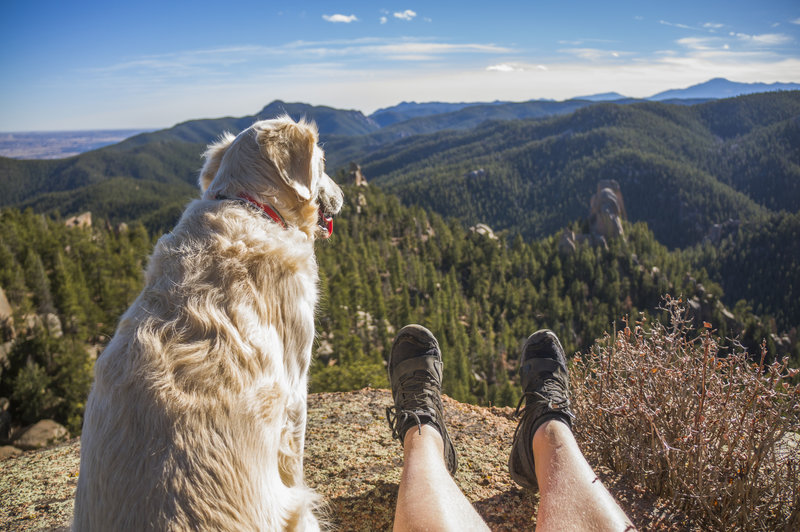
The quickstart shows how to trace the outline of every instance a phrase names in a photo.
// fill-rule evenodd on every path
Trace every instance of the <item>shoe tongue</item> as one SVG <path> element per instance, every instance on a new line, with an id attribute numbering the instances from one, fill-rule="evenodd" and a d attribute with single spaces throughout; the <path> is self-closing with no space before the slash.
<path id="1" fill-rule="evenodd" d="M 394 368 L 393 373 L 396 375 L 410 374 L 421 370 L 429 373 L 434 376 L 440 381 L 442 376 L 442 363 L 436 358 L 432 356 L 419 356 L 407 359 L 401 362 Z"/>
<path id="2" fill-rule="evenodd" d="M 527 385 L 530 380 L 536 377 L 543 379 L 550 378 L 557 370 L 561 369 L 561 364 L 551 358 L 537 358 L 535 361 L 536 371 L 533 370 L 534 364 L 534 360 L 529 360 L 522 365 L 522 384 L 523 388 L 527 388 Z"/>

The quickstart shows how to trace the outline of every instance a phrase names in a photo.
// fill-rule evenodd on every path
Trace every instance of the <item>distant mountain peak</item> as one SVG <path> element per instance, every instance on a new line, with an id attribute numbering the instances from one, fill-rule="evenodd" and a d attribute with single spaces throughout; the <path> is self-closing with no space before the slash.
<path id="1" fill-rule="evenodd" d="M 607 92 L 598 94 L 575 97 L 574 100 L 581 100 L 598 102 L 603 101 L 613 101 L 627 99 L 629 98 L 617 92 Z"/>
<path id="2" fill-rule="evenodd" d="M 769 84 L 765 83 L 743 83 L 731 81 L 724 78 L 719 77 L 682 89 L 671 89 L 646 98 L 652 101 L 660 101 L 672 99 L 715 99 L 726 98 L 755 93 L 785 90 L 800 90 L 800 83 L 783 83 L 777 82 Z"/>

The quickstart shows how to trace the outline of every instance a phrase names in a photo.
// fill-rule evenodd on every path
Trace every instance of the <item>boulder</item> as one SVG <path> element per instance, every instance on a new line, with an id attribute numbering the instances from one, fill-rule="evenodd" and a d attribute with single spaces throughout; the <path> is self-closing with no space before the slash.
<path id="1" fill-rule="evenodd" d="M 34 333 L 38 329 L 42 328 L 44 324 L 41 316 L 37 314 L 27 314 L 22 317 L 22 330 L 24 331 L 24 335 L 29 335 Z"/>
<path id="2" fill-rule="evenodd" d="M 13 311 L 2 287 L 0 287 L 0 324 L 12 317 Z"/>
<path id="3" fill-rule="evenodd" d="M 72 228 L 88 228 L 92 227 L 92 217 L 91 212 L 88 211 L 79 215 L 68 218 L 65 222 L 65 226 Z"/>
<path id="4" fill-rule="evenodd" d="M 24 450 L 29 450 L 45 448 L 64 441 L 69 438 L 69 434 L 66 428 L 52 420 L 42 420 L 24 430 L 20 437 L 14 441 L 14 445 Z"/>
<path id="5" fill-rule="evenodd" d="M 6 341 L 14 339 L 15 335 L 13 315 L 13 311 L 4 291 L 0 286 L 0 342 Z M 2 353 L 0 353 L 0 357 L 2 357 Z"/>
<path id="6" fill-rule="evenodd" d="M 6 342 L 0 343 L 0 374 L 2 374 L 3 369 L 6 367 L 8 356 L 12 349 L 14 344 L 13 340 L 11 340 Z"/>
<path id="7" fill-rule="evenodd" d="M 561 255 L 570 255 L 576 251 L 575 235 L 573 231 L 566 229 L 562 232 L 558 245 L 558 250 Z"/>
<path id="8" fill-rule="evenodd" d="M 477 225 L 470 227 L 470 231 L 486 236 L 492 240 L 497 240 L 498 237 L 494 234 L 493 230 L 487 225 L 482 223 L 477 224 Z"/>
<path id="9" fill-rule="evenodd" d="M 56 314 L 48 313 L 44 315 L 43 322 L 50 335 L 55 338 L 59 338 L 63 336 L 63 332 L 62 327 L 60 320 Z"/>
<path id="10" fill-rule="evenodd" d="M 7 458 L 16 457 L 24 452 L 20 449 L 9 445 L 0 446 L 0 460 L 3 460 Z"/>
<path id="11" fill-rule="evenodd" d="M 356 211 L 359 215 L 362 211 L 362 208 L 367 206 L 367 200 L 364 194 L 363 193 L 359 193 L 357 197 L 356 206 Z"/>

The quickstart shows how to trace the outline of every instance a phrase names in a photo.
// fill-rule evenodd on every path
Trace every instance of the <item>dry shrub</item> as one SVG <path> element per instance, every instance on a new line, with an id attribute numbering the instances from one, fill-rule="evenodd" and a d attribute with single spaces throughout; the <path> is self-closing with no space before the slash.
<path id="1" fill-rule="evenodd" d="M 627 474 L 632 482 L 660 496 L 668 497 L 694 520 L 714 529 L 771 530 L 800 530 L 800 387 L 791 381 L 797 371 L 787 367 L 787 359 L 765 366 L 763 349 L 760 364 L 754 363 L 742 349 L 722 355 L 714 336 L 707 330 L 693 339 L 685 308 L 677 301 L 667 298 L 663 304 L 671 325 L 653 324 L 646 327 L 640 322 L 598 342 L 589 354 L 576 356 L 571 373 L 580 440 L 599 455 L 612 469 Z"/>

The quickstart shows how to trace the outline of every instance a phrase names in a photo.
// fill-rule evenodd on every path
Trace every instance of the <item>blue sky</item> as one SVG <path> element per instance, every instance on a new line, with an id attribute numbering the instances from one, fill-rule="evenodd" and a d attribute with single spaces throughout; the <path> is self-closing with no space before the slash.
<path id="1" fill-rule="evenodd" d="M 671 88 L 683 88 L 718 76 L 741 82 L 800 82 L 800 3 L 796 0 L 698 0 L 690 1 L 550 0 L 458 2 L 374 1 L 281 2 L 267 1 L 155 1 L 119 2 L 15 0 L 4 3 L 0 26 L 0 131 L 165 127 L 190 119 L 253 114 L 275 98 L 370 112 L 403 101 L 469 101 L 558 99 L 613 91 L 641 98 Z"/>

